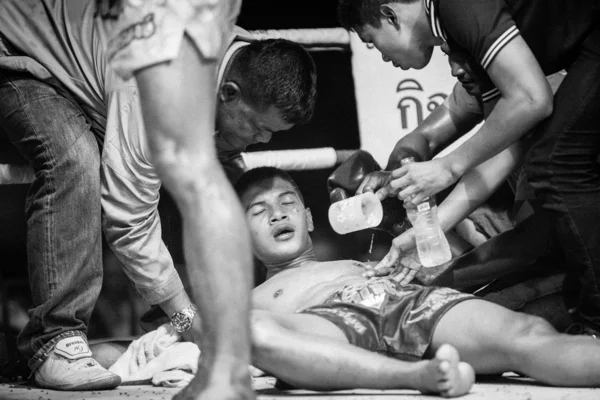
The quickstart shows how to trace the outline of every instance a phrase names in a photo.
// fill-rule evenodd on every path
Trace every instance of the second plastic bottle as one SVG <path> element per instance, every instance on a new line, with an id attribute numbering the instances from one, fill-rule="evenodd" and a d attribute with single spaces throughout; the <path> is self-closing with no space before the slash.
<path id="1" fill-rule="evenodd" d="M 419 258 L 423 267 L 433 267 L 450 261 L 452 257 L 449 244 L 438 220 L 437 206 L 433 198 L 430 197 L 423 202 L 417 205 L 416 208 L 407 208 L 407 216 L 413 226 Z M 401 164 L 404 165 L 414 162 L 414 158 L 410 157 L 401 160 Z"/>

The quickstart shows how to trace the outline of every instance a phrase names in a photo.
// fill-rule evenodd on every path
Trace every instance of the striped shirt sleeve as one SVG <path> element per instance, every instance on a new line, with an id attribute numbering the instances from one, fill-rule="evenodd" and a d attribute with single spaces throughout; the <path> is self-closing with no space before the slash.
<path id="1" fill-rule="evenodd" d="M 452 44 L 460 47 L 470 54 L 485 70 L 490 66 L 502 49 L 516 37 L 521 34 L 508 11 L 504 0 L 440 0 L 438 7 L 439 18 Z M 496 98 L 500 93 L 491 83 L 482 89 L 482 100 L 486 102 Z"/>

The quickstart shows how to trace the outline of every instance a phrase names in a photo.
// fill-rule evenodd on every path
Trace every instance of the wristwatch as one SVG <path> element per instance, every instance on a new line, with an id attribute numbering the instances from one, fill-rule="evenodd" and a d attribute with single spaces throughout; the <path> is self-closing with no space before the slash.
<path id="1" fill-rule="evenodd" d="M 176 312 L 172 315 L 170 323 L 177 332 L 181 333 L 186 331 L 191 328 L 193 319 L 197 311 L 197 309 L 194 304 L 191 304 L 179 312 Z"/>

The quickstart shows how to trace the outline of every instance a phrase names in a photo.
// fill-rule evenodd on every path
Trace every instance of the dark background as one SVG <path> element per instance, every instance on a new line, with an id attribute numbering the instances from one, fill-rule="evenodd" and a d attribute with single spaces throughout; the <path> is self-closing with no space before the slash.
<path id="1" fill-rule="evenodd" d="M 259 29 L 285 29 L 308 28 L 320 28 L 339 27 L 336 14 L 337 0 L 324 0 L 320 1 L 310 0 L 304 1 L 244 0 L 238 20 L 238 25 L 248 30 Z"/>

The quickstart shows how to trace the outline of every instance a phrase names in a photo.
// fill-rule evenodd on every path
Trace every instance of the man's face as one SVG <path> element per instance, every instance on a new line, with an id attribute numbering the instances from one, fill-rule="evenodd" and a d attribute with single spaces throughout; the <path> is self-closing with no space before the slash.
<path id="1" fill-rule="evenodd" d="M 258 259 L 265 263 L 276 263 L 290 261 L 297 257 L 309 248 L 311 244 L 309 232 L 313 230 L 312 219 L 309 212 L 304 206 L 294 187 L 288 182 L 280 178 L 276 178 L 263 181 L 246 191 L 242 197 L 242 204 L 246 213 L 246 217 L 251 234 L 254 252 Z"/>
<path id="2" fill-rule="evenodd" d="M 473 96 L 481 96 L 481 82 L 475 70 L 476 68 L 474 61 L 470 61 L 468 56 L 460 52 L 450 50 L 449 46 L 445 44 L 441 46 L 442 51 L 448 55 L 448 59 L 451 69 L 452 76 L 456 77 L 468 93 Z"/>
<path id="3" fill-rule="evenodd" d="M 271 138 L 272 134 L 276 132 L 288 130 L 292 128 L 293 124 L 287 122 L 283 119 L 279 110 L 274 105 L 264 109 L 254 106 L 240 98 L 236 101 L 226 102 L 220 102 L 217 109 L 216 128 L 217 132 L 215 136 L 217 148 L 221 150 L 242 150 L 252 144 L 268 142 Z"/>
<path id="4" fill-rule="evenodd" d="M 434 46 L 437 42 L 430 29 L 422 2 L 408 4 L 394 3 L 388 4 L 382 13 L 381 28 L 375 28 L 369 24 L 357 29 L 357 33 L 363 42 L 372 44 L 381 54 L 384 62 L 392 62 L 394 66 L 406 70 L 411 68 L 420 69 L 426 66 L 430 61 Z"/>

